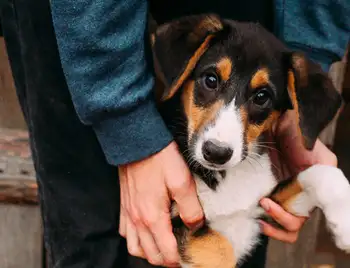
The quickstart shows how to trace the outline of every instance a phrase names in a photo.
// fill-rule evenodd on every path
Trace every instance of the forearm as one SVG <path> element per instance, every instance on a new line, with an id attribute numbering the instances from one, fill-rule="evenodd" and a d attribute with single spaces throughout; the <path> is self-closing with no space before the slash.
<path id="1" fill-rule="evenodd" d="M 79 1 L 63 0 L 51 0 L 53 18 L 57 41 L 63 68 L 75 108 L 79 117 L 84 124 L 91 125 L 95 131 L 109 163 L 116 165 L 141 159 L 162 149 L 173 139 L 157 111 L 153 97 L 152 90 L 154 83 L 150 53 L 147 41 L 147 1 L 143 0 L 83 0 Z"/>

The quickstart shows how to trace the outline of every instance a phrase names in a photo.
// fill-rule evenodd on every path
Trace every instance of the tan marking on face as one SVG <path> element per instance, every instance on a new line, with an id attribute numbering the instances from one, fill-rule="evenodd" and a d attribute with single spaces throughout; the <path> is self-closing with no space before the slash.
<path id="1" fill-rule="evenodd" d="M 308 65 L 306 60 L 305 57 L 304 57 L 298 53 L 292 56 L 292 63 L 293 67 L 298 74 L 300 87 L 306 87 L 308 83 Z"/>
<path id="2" fill-rule="evenodd" d="M 295 77 L 292 71 L 288 71 L 288 92 L 290 99 L 292 103 L 293 109 L 296 115 L 296 121 L 297 127 L 300 137 L 303 137 L 300 127 L 300 119 L 299 108 L 296 91 L 295 84 Z"/>
<path id="3" fill-rule="evenodd" d="M 259 124 L 250 124 L 248 123 L 247 127 L 246 136 L 246 140 L 248 145 L 255 141 L 261 134 L 268 130 L 272 128 L 273 123 L 277 121 L 280 115 L 280 112 L 276 111 L 273 111 L 267 118 L 265 121 L 258 125 Z"/>
<path id="4" fill-rule="evenodd" d="M 205 52 L 208 48 L 210 40 L 213 38 L 213 35 L 210 35 L 206 37 L 204 41 L 200 46 L 195 52 L 188 62 L 186 68 L 177 80 L 171 87 L 168 92 L 167 96 L 164 96 L 163 100 L 167 100 L 170 99 L 183 84 L 190 74 L 195 67 L 195 66 L 200 58 Z"/>
<path id="5" fill-rule="evenodd" d="M 200 107 L 195 104 L 194 94 L 195 84 L 196 83 L 192 80 L 186 82 L 183 88 L 182 100 L 184 108 L 185 114 L 188 120 L 188 124 L 189 138 L 191 138 L 194 132 L 200 131 L 204 126 L 209 124 L 216 116 L 220 109 L 223 107 L 224 103 L 221 99 L 208 107 Z"/>
<path id="6" fill-rule="evenodd" d="M 279 191 L 272 196 L 272 199 L 279 204 L 285 209 L 290 212 L 294 212 L 290 208 L 293 201 L 303 190 L 300 184 L 297 180 L 294 180 L 293 182 L 288 185 L 280 191 Z"/>
<path id="7" fill-rule="evenodd" d="M 230 77 L 232 70 L 232 62 L 229 58 L 225 57 L 218 62 L 217 67 L 217 72 L 218 72 L 220 76 L 223 81 L 227 81 Z"/>
<path id="8" fill-rule="evenodd" d="M 232 268 L 236 266 L 236 259 L 234 255 L 234 250 L 230 242 L 221 234 L 213 230 L 209 230 L 209 232 L 202 236 L 195 237 L 191 237 L 186 248 L 185 254 L 187 257 L 192 267 L 201 268 L 212 268 L 216 267 L 225 268 Z"/>
<path id="9" fill-rule="evenodd" d="M 243 124 L 244 130 L 248 125 L 248 114 L 245 108 L 242 105 L 239 110 L 242 122 L 242 126 Z"/>
<path id="10" fill-rule="evenodd" d="M 155 34 L 151 34 L 151 39 L 150 37 L 151 41 L 151 46 L 153 47 L 155 43 Z"/>
<path id="11" fill-rule="evenodd" d="M 269 83 L 269 74 L 268 69 L 264 68 L 263 68 L 259 70 L 258 70 L 253 76 L 250 83 L 250 87 L 254 89 L 259 88 L 265 86 L 267 86 Z"/>
<path id="12" fill-rule="evenodd" d="M 191 33 L 190 33 L 188 37 L 188 41 L 191 42 L 196 43 L 206 35 L 209 33 L 212 33 L 217 32 L 223 29 L 223 25 L 218 17 L 209 15 L 210 16 L 207 16 L 199 22 L 197 26 L 193 28 Z"/>
<path id="13" fill-rule="evenodd" d="M 222 30 L 223 26 L 219 18 L 215 16 L 208 16 L 204 19 L 203 19 L 196 29 L 200 29 L 201 31 L 206 30 L 204 31 L 209 31 L 214 32 Z"/>

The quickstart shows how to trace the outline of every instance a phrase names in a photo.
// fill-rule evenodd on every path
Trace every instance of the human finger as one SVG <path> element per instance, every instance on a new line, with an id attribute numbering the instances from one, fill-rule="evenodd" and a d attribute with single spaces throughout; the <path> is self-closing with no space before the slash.
<path id="1" fill-rule="evenodd" d="M 178 211 L 181 218 L 186 225 L 191 228 L 199 228 L 203 224 L 204 214 L 196 192 L 196 186 L 194 180 L 190 177 L 188 178 L 183 178 L 182 180 L 178 180 L 178 182 L 170 187 L 169 187 L 173 200 L 176 202 Z"/>
<path id="2" fill-rule="evenodd" d="M 149 211 L 145 217 L 145 222 L 146 226 L 150 231 L 163 257 L 164 264 L 169 267 L 177 267 L 179 260 L 179 256 L 177 248 L 177 242 L 174 235 L 172 231 L 171 221 L 170 218 L 170 214 L 160 210 L 159 212 L 153 213 Z"/>
<path id="3" fill-rule="evenodd" d="M 126 233 L 127 247 L 129 254 L 130 254 L 137 257 L 144 258 L 145 258 L 143 251 L 140 245 L 138 234 L 136 228 L 130 219 L 131 218 L 126 218 Z"/>
<path id="4" fill-rule="evenodd" d="M 261 230 L 265 235 L 274 239 L 277 240 L 288 243 L 294 243 L 297 241 L 298 237 L 298 232 L 290 232 L 276 228 L 267 223 L 263 221 L 259 221 Z"/>
<path id="5" fill-rule="evenodd" d="M 303 217 L 298 217 L 291 214 L 287 212 L 280 206 L 274 202 L 270 199 L 266 198 L 263 198 L 260 203 L 268 215 L 269 215 L 279 224 L 288 231 L 293 232 L 299 231 L 306 219 Z"/>
<path id="6" fill-rule="evenodd" d="M 141 225 L 140 225 L 138 226 L 137 227 L 137 232 L 139 239 L 140 245 L 148 262 L 153 265 L 158 266 L 162 266 L 164 263 L 163 257 L 155 242 L 151 233 L 145 226 Z"/>

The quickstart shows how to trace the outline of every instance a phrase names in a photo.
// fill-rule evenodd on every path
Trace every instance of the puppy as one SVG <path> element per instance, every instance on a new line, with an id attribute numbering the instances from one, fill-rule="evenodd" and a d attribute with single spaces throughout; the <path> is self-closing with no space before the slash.
<path id="1" fill-rule="evenodd" d="M 160 26 L 152 37 L 154 60 L 159 84 L 165 89 L 161 92 L 159 108 L 194 176 L 198 193 L 206 218 L 206 226 L 194 232 L 186 228 L 176 211 L 176 204 L 173 208 L 173 227 L 178 243 L 182 267 L 208 267 L 232 268 L 241 262 L 257 244 L 260 231 L 258 220 L 266 215 L 259 206 L 260 199 L 267 195 L 289 212 L 299 216 L 307 216 L 316 206 L 323 210 L 338 247 L 350 252 L 350 185 L 340 170 L 333 167 L 318 165 L 309 168 L 286 182 L 278 184 L 266 146 L 266 135 L 274 123 L 288 110 L 295 111 L 298 127 L 306 148 L 312 149 L 319 134 L 335 115 L 341 105 L 341 99 L 327 75 L 314 63 L 301 54 L 289 50 L 275 37 L 257 24 L 243 23 L 222 19 L 215 15 L 197 15 L 182 18 Z"/>

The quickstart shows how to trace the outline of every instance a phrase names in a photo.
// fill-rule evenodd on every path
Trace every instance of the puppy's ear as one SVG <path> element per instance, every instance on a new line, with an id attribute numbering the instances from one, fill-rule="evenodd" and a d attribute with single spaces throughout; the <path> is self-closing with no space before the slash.
<path id="1" fill-rule="evenodd" d="M 165 89 L 163 93 L 162 100 L 166 100 L 171 98 L 181 86 L 191 73 L 195 67 L 200 58 L 208 48 L 215 35 L 219 32 L 223 30 L 223 24 L 219 17 L 215 15 L 196 15 L 182 18 L 163 25 L 158 28 L 155 34 L 152 38 L 153 51 L 155 67 L 157 75 L 165 85 Z"/>
<path id="2" fill-rule="evenodd" d="M 323 71 L 319 65 L 309 60 L 301 53 L 297 52 L 287 54 L 288 62 L 288 94 L 292 105 L 297 114 L 298 122 L 301 134 L 303 138 L 305 147 L 310 150 L 313 149 L 315 143 L 320 133 L 334 117 L 341 106 L 342 102 L 341 96 L 336 90 L 329 76 Z"/>

